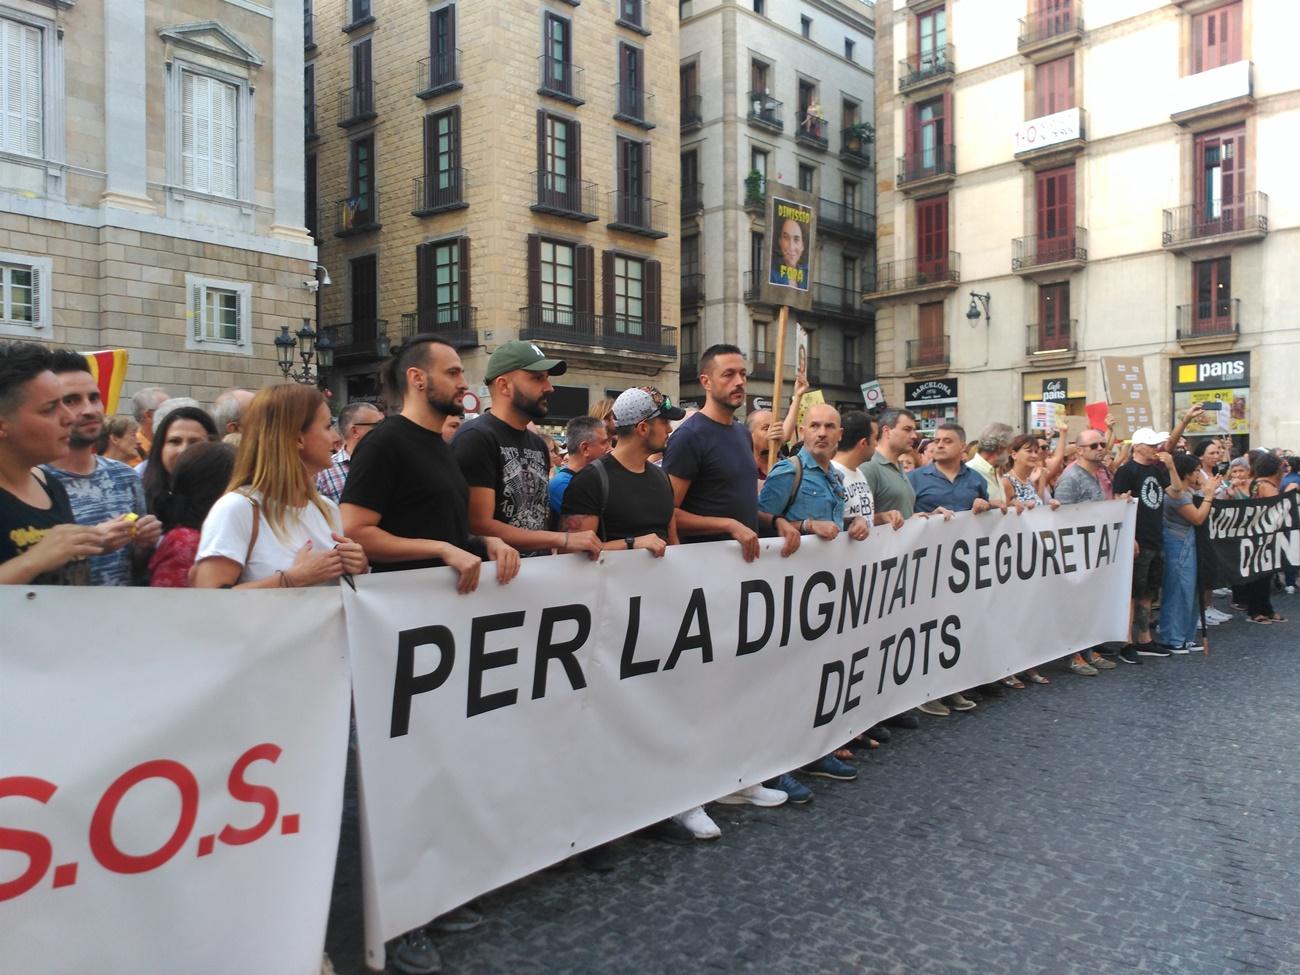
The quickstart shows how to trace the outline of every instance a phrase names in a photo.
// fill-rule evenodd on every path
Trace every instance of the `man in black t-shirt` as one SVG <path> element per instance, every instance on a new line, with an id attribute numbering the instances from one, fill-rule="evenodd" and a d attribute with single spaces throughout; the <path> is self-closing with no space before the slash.
<path id="1" fill-rule="evenodd" d="M 593 461 L 576 474 L 563 496 L 562 525 L 571 532 L 596 530 L 606 550 L 646 550 L 656 558 L 664 556 L 667 546 L 678 542 L 674 524 L 674 494 L 666 474 L 647 459 L 663 450 L 669 439 L 670 421 L 683 419 L 685 413 L 653 387 L 624 390 L 615 400 L 611 412 L 617 428 L 617 443 L 611 453 Z M 722 832 L 700 805 L 654 827 L 655 834 L 671 840 L 675 838 L 709 840 L 718 838 Z"/>
<path id="2" fill-rule="evenodd" d="M 490 355 L 485 378 L 492 391 L 491 410 L 462 426 L 452 443 L 452 451 L 469 486 L 469 528 L 480 536 L 498 538 L 526 555 L 584 551 L 597 558 L 602 548 L 593 531 L 569 532 L 548 530 L 549 451 L 540 437 L 528 429 L 529 421 L 544 419 L 548 413 L 548 395 L 554 390 L 548 377 L 563 374 L 567 367 L 562 360 L 548 359 L 539 347 L 531 343 L 517 340 L 504 343 Z"/>
<path id="3" fill-rule="evenodd" d="M 1140 663 L 1138 656 L 1170 656 L 1169 652 L 1153 642 L 1150 630 L 1150 614 L 1152 602 L 1163 581 L 1163 519 L 1164 493 L 1170 482 L 1168 467 L 1172 459 L 1164 450 L 1170 436 L 1145 427 L 1133 432 L 1133 458 L 1118 468 L 1113 476 L 1113 490 L 1116 495 L 1128 493 L 1137 503 L 1135 538 L 1138 546 L 1133 568 L 1130 642 L 1120 651 L 1119 660 L 1131 664 Z"/>
<path id="4" fill-rule="evenodd" d="M 740 542 L 746 562 L 759 556 L 758 532 L 757 475 L 750 432 L 733 417 L 745 400 L 747 369 L 742 351 L 733 345 L 715 345 L 706 350 L 699 363 L 700 380 L 706 394 L 705 406 L 675 430 L 665 451 L 663 467 L 671 478 L 677 510 L 675 524 L 685 543 L 733 539 Z M 786 555 L 798 547 L 798 532 L 786 519 L 776 518 L 773 524 L 787 541 Z"/>
<path id="5" fill-rule="evenodd" d="M 357 445 L 340 501 L 345 533 L 363 546 L 375 572 L 448 565 L 459 573 L 459 592 L 475 590 L 483 558 L 497 562 L 498 581 L 505 584 L 518 572 L 519 554 L 497 538 L 476 540 L 471 537 L 468 512 L 469 488 L 440 432 L 447 417 L 463 414 L 463 397 L 468 390 L 461 361 L 455 348 L 435 336 L 421 335 L 398 350 L 384 366 L 385 383 L 402 402 L 402 412 L 383 421 Z"/>
<path id="6" fill-rule="evenodd" d="M 576 474 L 565 493 L 562 510 L 562 526 L 570 532 L 596 531 L 605 550 L 646 549 L 656 557 L 663 556 L 667 545 L 678 543 L 673 521 L 674 499 L 668 477 L 647 458 L 662 451 L 670 436 L 669 421 L 682 419 L 685 413 L 655 389 L 648 387 L 625 390 L 614 402 L 613 414 L 618 430 L 618 443 L 611 453 L 592 462 Z"/>
<path id="7" fill-rule="evenodd" d="M 90 585 L 89 557 L 103 553 L 106 544 L 104 527 L 75 525 L 68 495 L 58 481 L 36 470 L 37 466 L 66 458 L 74 416 L 65 401 L 62 381 L 51 371 L 54 360 L 49 350 L 39 344 L 24 342 L 0 342 L 0 584 Z"/>

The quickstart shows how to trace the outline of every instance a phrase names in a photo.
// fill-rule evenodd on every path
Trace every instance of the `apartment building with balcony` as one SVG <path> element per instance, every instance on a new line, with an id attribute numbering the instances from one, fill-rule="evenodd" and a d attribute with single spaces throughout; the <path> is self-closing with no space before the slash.
<path id="1" fill-rule="evenodd" d="M 273 339 L 285 325 L 296 331 L 314 311 L 309 289 L 317 249 L 303 227 L 303 166 L 297 127 L 302 101 L 302 11 L 296 0 L 188 0 L 183 5 L 134 1 L 6 0 L 0 7 L 0 70 L 5 80 L 0 126 L 0 337 L 92 350 L 124 347 L 130 354 L 123 395 L 154 385 L 207 402 L 224 386 L 258 387 L 280 376 Z"/>
<path id="2" fill-rule="evenodd" d="M 440 334 L 459 348 L 473 386 L 480 385 L 489 352 L 508 339 L 530 339 L 569 363 L 551 399 L 549 426 L 584 413 L 594 401 L 633 385 L 676 386 L 678 285 L 677 60 L 677 11 L 664 0 L 624 0 L 601 4 L 570 0 L 410 3 L 403 0 L 315 0 L 308 19 L 306 168 L 309 188 L 308 212 L 333 284 L 322 290 L 321 329 L 336 345 L 330 383 L 341 400 L 378 396 L 377 368 L 393 347 L 418 332 Z"/>
<path id="3" fill-rule="evenodd" d="M 786 403 L 794 373 L 794 322 L 810 330 L 809 379 L 829 402 L 862 410 L 861 382 L 874 378 L 875 352 L 871 308 L 861 300 L 875 270 L 873 5 L 853 0 L 688 0 L 680 5 L 681 257 L 681 394 L 684 401 L 703 401 L 696 362 L 703 349 L 720 341 L 738 345 L 748 355 L 750 406 L 767 404 L 773 394 L 778 310 L 761 302 L 758 281 L 772 243 L 767 211 L 769 180 L 801 188 L 817 201 L 817 242 L 813 256 L 812 311 L 790 314 L 786 354 Z"/>
<path id="4" fill-rule="evenodd" d="M 916 406 L 928 425 L 954 415 L 975 429 L 994 419 L 1027 426 L 1027 403 L 1042 399 L 1046 383 L 1067 391 L 1068 413 L 1104 397 L 1101 356 L 1141 356 L 1159 423 L 1201 398 L 1223 399 L 1225 422 L 1244 443 L 1300 442 L 1287 376 L 1300 359 L 1300 327 L 1283 281 L 1300 260 L 1300 190 L 1283 173 L 1300 145 L 1300 66 L 1283 49 L 1296 15 L 1287 5 L 1245 0 L 892 0 L 877 7 L 878 142 L 897 157 L 891 172 L 882 166 L 878 185 L 880 266 L 866 298 L 876 304 L 878 370 L 890 402 Z M 972 293 L 989 296 L 988 318 Z"/>

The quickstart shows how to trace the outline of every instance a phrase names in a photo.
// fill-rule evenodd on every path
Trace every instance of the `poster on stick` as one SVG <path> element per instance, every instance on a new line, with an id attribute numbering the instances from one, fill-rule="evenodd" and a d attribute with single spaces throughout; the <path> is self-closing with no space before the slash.
<path id="1" fill-rule="evenodd" d="M 1208 522 L 1209 549 L 1213 554 L 1219 584 L 1237 586 L 1280 570 L 1300 568 L 1300 492 L 1289 492 L 1274 498 L 1238 500 L 1214 500 Z"/>
<path id="2" fill-rule="evenodd" d="M 811 283 L 815 278 L 816 207 L 813 195 L 779 183 L 768 181 L 770 242 L 767 256 L 768 264 L 763 279 L 762 297 L 765 302 L 775 306 L 785 306 L 806 311 L 811 309 L 812 295 Z"/>
<path id="3" fill-rule="evenodd" d="M 57 972 L 317 975 L 321 962 L 340 825 L 349 717 L 349 689 L 341 602 L 334 588 L 252 592 L 0 586 L 0 616 L 6 626 L 0 657 L 0 969 L 14 973 Z"/>
<path id="4" fill-rule="evenodd" d="M 343 593 L 351 642 L 363 805 L 363 859 L 368 965 L 382 967 L 384 942 L 472 898 L 590 848 L 823 756 L 889 715 L 1102 642 L 1125 638 L 1132 565 L 1134 505 L 1100 502 L 1008 515 L 962 513 L 949 521 L 912 519 L 897 531 L 878 528 L 864 541 L 807 537 L 794 556 L 780 558 L 780 539 L 764 540 L 759 560 L 747 564 L 734 542 L 672 546 L 660 560 L 643 551 L 606 552 L 597 563 L 579 555 L 525 560 L 518 577 L 502 589 L 486 571 L 475 593 L 457 596 L 453 570 L 444 568 L 366 576 Z M 1006 634 L 1033 631 L 1034 641 L 1006 640 Z"/>

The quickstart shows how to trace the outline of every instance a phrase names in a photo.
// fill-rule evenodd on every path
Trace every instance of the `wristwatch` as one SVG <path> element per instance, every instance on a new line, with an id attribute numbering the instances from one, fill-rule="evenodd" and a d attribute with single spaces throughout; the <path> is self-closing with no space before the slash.
<path id="1" fill-rule="evenodd" d="M 627 536 L 624 540 L 628 550 L 634 549 L 635 545 L 635 537 L 631 536 Z"/>

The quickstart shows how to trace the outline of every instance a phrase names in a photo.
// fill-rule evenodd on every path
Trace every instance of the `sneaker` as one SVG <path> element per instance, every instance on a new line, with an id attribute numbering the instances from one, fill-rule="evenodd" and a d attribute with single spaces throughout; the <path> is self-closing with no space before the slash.
<path id="1" fill-rule="evenodd" d="M 1233 619 L 1232 614 L 1226 613 L 1214 607 L 1209 607 L 1205 609 L 1205 615 L 1208 622 L 1212 620 L 1221 622 Z"/>
<path id="2" fill-rule="evenodd" d="M 858 770 L 845 762 L 831 755 L 827 755 L 813 763 L 803 767 L 801 771 L 805 774 L 841 781 L 852 781 L 858 777 Z"/>
<path id="3" fill-rule="evenodd" d="M 1120 650 L 1118 654 L 1118 660 L 1126 664 L 1139 665 L 1142 663 L 1134 646 L 1129 645 Z"/>
<path id="4" fill-rule="evenodd" d="M 1283 590 L 1285 594 L 1290 595 L 1294 595 L 1296 591 L 1296 587 L 1292 585 L 1286 585 Z"/>
<path id="5" fill-rule="evenodd" d="M 788 795 L 790 802 L 794 804 L 806 804 L 814 798 L 813 792 L 788 772 L 771 781 L 771 787 Z"/>
<path id="6" fill-rule="evenodd" d="M 1136 651 L 1139 656 L 1163 657 L 1167 657 L 1171 656 L 1172 651 L 1156 642 L 1135 645 Z"/>
<path id="7" fill-rule="evenodd" d="M 395 971 L 408 975 L 432 975 L 442 970 L 441 959 L 431 940 L 422 930 L 417 929 L 402 936 L 391 943 L 391 947 L 387 954 L 389 966 Z"/>
<path id="8" fill-rule="evenodd" d="M 696 840 L 710 840 L 720 838 L 721 830 L 717 825 L 708 815 L 700 805 L 672 817 L 672 821 L 687 829 Z"/>
<path id="9" fill-rule="evenodd" d="M 953 710 L 962 711 L 968 711 L 976 708 L 976 703 L 959 693 L 948 696 L 945 700 L 945 704 Z"/>
<path id="10" fill-rule="evenodd" d="M 1189 640 L 1182 646 L 1182 652 L 1186 653 L 1195 652 L 1200 652 L 1205 648 L 1193 640 Z"/>
<path id="11" fill-rule="evenodd" d="M 896 728 L 914 730 L 920 727 L 920 721 L 916 714 L 911 711 L 908 711 L 885 720 L 884 724 Z"/>
<path id="12" fill-rule="evenodd" d="M 757 784 L 717 799 L 720 804 L 743 805 L 747 804 L 763 807 L 775 807 L 784 804 L 788 797 L 784 791 Z"/>
<path id="13" fill-rule="evenodd" d="M 916 709 L 925 714 L 933 716 L 949 716 L 951 711 L 945 704 L 938 700 L 925 702 Z"/>
<path id="14" fill-rule="evenodd" d="M 1081 676 L 1097 676 L 1098 672 L 1097 668 L 1086 662 L 1072 661 L 1069 666 L 1070 671 L 1075 674 Z"/>
<path id="15" fill-rule="evenodd" d="M 1218 588 L 1213 590 L 1213 595 L 1219 597 L 1227 597 L 1232 595 L 1232 589 L 1227 587 L 1223 588 Z"/>
<path id="16" fill-rule="evenodd" d="M 485 919 L 481 913 L 465 904 L 434 919 L 425 929 L 437 933 L 448 934 L 463 933 L 474 929 L 483 924 Z"/>
<path id="17" fill-rule="evenodd" d="M 1106 659 L 1098 654 L 1094 654 L 1087 659 L 1087 663 L 1099 671 L 1116 669 L 1117 665 L 1115 662 Z"/>
<path id="18" fill-rule="evenodd" d="M 875 725 L 866 732 L 868 738 L 875 740 L 881 744 L 885 744 L 891 739 L 891 735 L 888 729 L 882 725 Z"/>
<path id="19" fill-rule="evenodd" d="M 1177 645 L 1160 645 L 1174 655 L 1185 655 L 1189 653 L 1187 646 L 1183 644 Z"/>
<path id="20" fill-rule="evenodd" d="M 641 831 L 642 835 L 648 838 L 677 845 L 692 845 L 696 840 L 695 835 L 674 817 L 655 823 Z"/>

